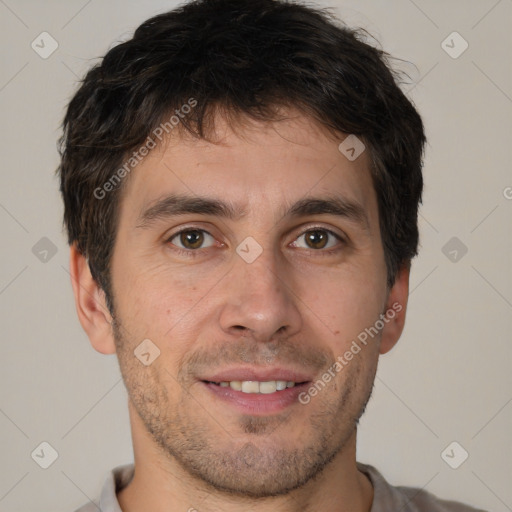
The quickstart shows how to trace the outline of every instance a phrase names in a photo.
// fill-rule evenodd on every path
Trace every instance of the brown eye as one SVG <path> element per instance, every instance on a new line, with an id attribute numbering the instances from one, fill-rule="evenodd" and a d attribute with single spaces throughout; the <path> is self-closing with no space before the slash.
<path id="1" fill-rule="evenodd" d="M 211 246 L 214 240 L 210 234 L 203 230 L 195 230 L 184 230 L 176 234 L 169 239 L 169 242 L 178 247 L 183 249 L 194 250 L 202 248 L 203 244 L 208 241 L 208 238 L 212 240 L 209 246 Z"/>
<path id="2" fill-rule="evenodd" d="M 197 231 L 191 231 L 187 232 L 180 233 L 180 241 L 185 248 L 193 249 L 197 249 L 201 246 L 203 242 L 204 236 L 201 232 Z"/>
<path id="3" fill-rule="evenodd" d="M 294 247 L 319 250 L 333 247 L 341 240 L 340 237 L 331 231 L 326 229 L 311 229 L 299 236 L 293 244 Z M 304 242 L 299 242 L 302 238 Z"/>
<path id="4" fill-rule="evenodd" d="M 328 240 L 328 236 L 325 231 L 316 230 L 314 231 L 310 231 L 305 234 L 305 240 L 308 246 L 314 249 L 320 249 L 324 248 Z"/>

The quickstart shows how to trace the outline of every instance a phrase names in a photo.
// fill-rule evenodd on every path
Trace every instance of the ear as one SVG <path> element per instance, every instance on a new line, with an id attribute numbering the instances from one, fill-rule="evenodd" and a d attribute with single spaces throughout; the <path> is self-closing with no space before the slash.
<path id="1" fill-rule="evenodd" d="M 111 325 L 112 318 L 106 304 L 105 294 L 93 278 L 86 258 L 77 250 L 74 244 L 70 250 L 70 272 L 76 307 L 80 323 L 87 334 L 94 349 L 103 354 L 111 354 L 116 353 L 112 327 Z"/>
<path id="2" fill-rule="evenodd" d="M 391 350 L 397 342 L 401 335 L 404 328 L 409 290 L 409 285 L 410 265 L 406 263 L 397 273 L 395 281 L 389 292 L 387 300 L 384 314 L 386 318 L 385 326 L 382 331 L 380 347 L 380 354 L 384 354 Z"/>

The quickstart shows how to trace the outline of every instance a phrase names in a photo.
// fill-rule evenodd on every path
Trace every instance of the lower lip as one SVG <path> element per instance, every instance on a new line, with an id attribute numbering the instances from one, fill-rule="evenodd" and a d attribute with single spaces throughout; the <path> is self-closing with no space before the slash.
<path id="1" fill-rule="evenodd" d="M 281 412 L 295 403 L 299 403 L 298 398 L 299 394 L 307 388 L 308 383 L 299 384 L 281 391 L 267 394 L 255 393 L 246 393 L 235 390 L 229 387 L 222 387 L 213 383 L 201 382 L 204 387 L 221 400 L 231 405 L 243 413 L 257 416 Z"/>

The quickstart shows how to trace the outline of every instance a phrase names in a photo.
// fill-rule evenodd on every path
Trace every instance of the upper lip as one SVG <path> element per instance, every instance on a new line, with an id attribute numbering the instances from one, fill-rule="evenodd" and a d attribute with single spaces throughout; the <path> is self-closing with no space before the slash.
<path id="1" fill-rule="evenodd" d="M 267 367 L 263 368 L 251 367 L 235 367 L 228 368 L 204 377 L 198 378 L 203 381 L 218 382 L 245 381 L 258 381 L 262 382 L 271 381 L 285 381 L 298 383 L 311 381 L 313 378 L 302 371 L 281 367 Z"/>

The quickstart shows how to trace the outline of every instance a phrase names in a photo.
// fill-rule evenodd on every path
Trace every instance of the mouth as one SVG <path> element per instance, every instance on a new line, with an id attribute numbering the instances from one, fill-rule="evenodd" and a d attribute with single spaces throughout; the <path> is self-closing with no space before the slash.
<path id="1" fill-rule="evenodd" d="M 264 371 L 242 369 L 228 371 L 203 379 L 199 381 L 212 399 L 217 400 L 222 409 L 226 406 L 244 414 L 259 416 L 278 413 L 299 403 L 298 397 L 301 392 L 305 391 L 312 381 L 312 377 L 297 372 L 280 369 Z"/>
<path id="2" fill-rule="evenodd" d="M 305 384 L 308 382 L 299 382 L 280 380 L 261 381 L 251 380 L 242 381 L 238 380 L 231 381 L 222 381 L 218 382 L 210 381 L 202 381 L 208 384 L 212 384 L 224 388 L 228 387 L 236 391 L 248 394 L 270 394 L 283 391 L 296 386 Z"/>

